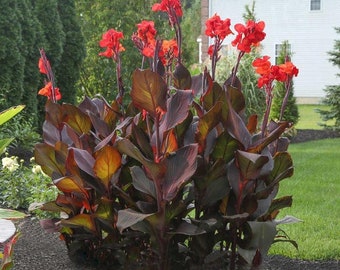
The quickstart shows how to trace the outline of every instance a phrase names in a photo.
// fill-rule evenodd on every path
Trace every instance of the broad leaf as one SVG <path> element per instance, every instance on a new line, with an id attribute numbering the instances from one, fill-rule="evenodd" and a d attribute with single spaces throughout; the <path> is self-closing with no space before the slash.
<path id="1" fill-rule="evenodd" d="M 178 90 L 174 95 L 169 98 L 167 107 L 168 109 L 166 113 L 164 115 L 161 122 L 160 129 L 161 132 L 165 132 L 173 128 L 181 123 L 187 118 L 189 111 L 189 107 L 193 99 L 193 96 L 192 91 L 187 90 L 187 91 L 182 90 Z"/>
<path id="2" fill-rule="evenodd" d="M 89 133 L 90 130 L 92 125 L 91 122 L 90 117 L 81 111 L 81 110 L 74 106 L 69 104 L 63 104 L 61 110 L 62 108 L 63 116 L 63 121 L 69 125 L 74 130 L 80 135 Z"/>
<path id="3" fill-rule="evenodd" d="M 175 69 L 173 73 L 174 80 L 174 84 L 175 88 L 180 89 L 186 90 L 191 88 L 192 78 L 191 80 L 191 75 L 189 71 L 186 67 L 184 67 L 182 63 L 177 63 Z"/>
<path id="4" fill-rule="evenodd" d="M 118 230 L 122 233 L 123 230 L 132 226 L 143 220 L 148 217 L 155 214 L 143 214 L 135 211 L 131 209 L 126 209 L 118 211 L 118 217 L 117 226 Z"/>
<path id="5" fill-rule="evenodd" d="M 86 190 L 81 182 L 82 181 L 77 180 L 77 178 L 69 177 L 64 177 L 53 181 L 57 188 L 61 191 L 65 193 L 69 193 L 73 192 L 80 193 L 84 194 L 87 198 L 88 194 Z"/>
<path id="6" fill-rule="evenodd" d="M 212 156 L 215 160 L 218 159 L 223 159 L 227 164 L 234 156 L 235 151 L 238 149 L 238 142 L 231 136 L 226 132 L 224 132 L 217 138 L 215 146 L 213 150 Z"/>
<path id="7" fill-rule="evenodd" d="M 227 97 L 232 107 L 235 111 L 235 112 L 239 113 L 244 110 L 245 106 L 245 100 L 243 95 L 241 91 L 238 89 L 231 86 L 227 86 Z"/>
<path id="8" fill-rule="evenodd" d="M 246 149 L 249 147 L 251 140 L 251 136 L 247 128 L 242 119 L 235 111 L 232 107 L 233 106 L 229 105 L 229 111 L 228 115 L 227 120 L 225 123 L 225 127 L 229 134 L 243 145 L 244 149 Z"/>
<path id="9" fill-rule="evenodd" d="M 190 236 L 199 235 L 206 233 L 206 231 L 199 227 L 193 224 L 189 223 L 185 221 L 183 221 L 178 227 L 175 232 L 169 232 L 169 234 L 178 234 Z"/>
<path id="10" fill-rule="evenodd" d="M 167 86 L 166 84 L 160 75 L 150 70 L 142 70 L 136 69 L 132 76 L 132 82 L 131 97 L 134 105 L 141 110 L 146 110 L 150 115 L 154 117 L 158 114 L 159 110 L 166 111 L 166 104 Z"/>
<path id="11" fill-rule="evenodd" d="M 4 152 L 7 146 L 12 142 L 14 138 L 8 138 L 6 139 L 0 139 L 0 155 Z"/>
<path id="12" fill-rule="evenodd" d="M 205 110 L 207 111 L 211 110 L 211 108 L 219 101 L 223 101 L 221 102 L 225 103 L 226 99 L 225 93 L 220 85 L 216 82 L 212 82 L 211 86 L 210 86 L 204 94 L 201 99 L 201 101 Z"/>
<path id="13" fill-rule="evenodd" d="M 268 180 L 270 182 L 266 183 L 268 184 L 273 182 L 276 183 L 285 178 L 287 178 L 292 176 L 294 172 L 293 162 L 291 156 L 288 152 L 278 152 L 274 157 L 274 166 L 273 170 L 272 170 Z"/>
<path id="14" fill-rule="evenodd" d="M 267 156 L 256 154 L 246 152 L 238 150 L 236 153 L 237 164 L 241 172 L 242 176 L 246 179 L 253 179 L 257 178 L 260 174 L 263 167 L 269 160 Z"/>
<path id="15" fill-rule="evenodd" d="M 197 131 L 195 135 L 196 141 L 198 142 L 199 146 L 199 152 L 201 153 L 205 148 L 206 143 L 206 139 L 209 133 L 220 121 L 221 120 L 220 115 L 222 108 L 223 103 L 222 102 L 218 102 L 198 121 Z"/>
<path id="16" fill-rule="evenodd" d="M 129 156 L 133 158 L 138 161 L 146 167 L 148 174 L 149 172 L 152 176 L 153 180 L 157 179 L 162 175 L 164 174 L 164 169 L 161 164 L 157 164 L 150 160 L 144 157 L 143 155 L 137 147 L 130 141 L 127 139 L 123 138 L 118 140 L 117 141 L 117 148 L 120 152 Z"/>
<path id="17" fill-rule="evenodd" d="M 12 118 L 21 111 L 25 108 L 25 105 L 17 105 L 19 106 L 14 106 L 8 109 L 1 112 L 0 113 L 0 126 L 6 122 L 10 119 Z"/>
<path id="18" fill-rule="evenodd" d="M 140 167 L 136 166 L 135 166 L 130 169 L 131 170 L 132 182 L 133 186 L 138 190 L 151 196 L 154 198 L 157 198 L 155 186 L 153 182 L 149 179 L 146 176 L 144 172 Z"/>
<path id="19" fill-rule="evenodd" d="M 196 160 L 198 151 L 198 144 L 191 144 L 180 149 L 173 155 L 169 156 L 165 161 L 166 172 L 165 173 L 164 180 L 162 184 L 163 188 L 163 199 L 167 201 L 171 201 L 177 194 L 179 190 L 190 178 L 194 174 L 196 170 L 197 164 Z"/>
<path id="20" fill-rule="evenodd" d="M 8 209 L 4 209 L 0 208 L 0 219 L 9 219 L 13 220 L 25 218 L 27 215 L 24 213 L 19 211 Z"/>
<path id="21" fill-rule="evenodd" d="M 95 175 L 93 170 L 95 162 L 95 160 L 91 154 L 88 151 L 80 149 L 74 148 L 70 148 L 69 152 L 73 152 L 74 156 L 74 159 L 79 168 L 88 174 L 94 177 Z"/>
<path id="22" fill-rule="evenodd" d="M 121 156 L 120 154 L 114 147 L 110 146 L 105 146 L 105 147 L 101 149 L 96 157 L 93 170 L 96 175 L 103 183 L 106 187 L 106 188 L 110 188 L 109 187 L 110 180 L 113 174 L 120 168 L 121 164 Z"/>
<path id="23" fill-rule="evenodd" d="M 34 156 L 35 154 L 35 159 L 36 163 L 40 165 L 45 173 L 51 177 L 54 173 L 57 173 L 56 177 L 61 177 L 65 175 L 66 171 L 65 165 L 66 157 L 67 146 L 66 146 L 61 143 L 57 143 L 56 148 L 59 144 L 59 147 L 57 147 L 63 151 L 59 151 L 53 147 L 49 145 L 42 143 L 40 143 L 35 145 Z"/>
<path id="24" fill-rule="evenodd" d="M 202 205 L 205 206 L 211 206 L 215 204 L 218 201 L 229 195 L 230 187 L 228 181 L 225 177 L 221 177 L 217 179 L 216 179 L 210 183 L 210 184 L 207 188 L 202 199 Z"/>
<path id="25" fill-rule="evenodd" d="M 79 214 L 67 220 L 61 220 L 61 225 L 68 227 L 75 227 L 73 228 L 81 227 L 93 233 L 96 233 L 96 228 L 94 220 L 92 216 L 87 214 Z"/>

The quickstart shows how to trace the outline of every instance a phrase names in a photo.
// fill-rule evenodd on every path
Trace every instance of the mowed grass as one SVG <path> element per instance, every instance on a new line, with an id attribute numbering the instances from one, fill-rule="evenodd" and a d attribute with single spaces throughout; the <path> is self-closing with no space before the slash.
<path id="1" fill-rule="evenodd" d="M 324 124 L 324 123 L 321 118 L 319 113 L 315 111 L 317 110 L 315 109 L 328 110 L 329 107 L 324 105 L 316 104 L 299 104 L 298 107 L 300 118 L 296 126 L 297 129 L 321 129 L 324 128 L 318 124 L 322 123 Z M 333 121 L 329 121 L 325 124 L 330 125 L 334 122 Z"/>
<path id="2" fill-rule="evenodd" d="M 285 179 L 281 182 L 279 196 L 289 195 L 293 195 L 293 204 L 291 208 L 286 208 L 281 211 L 279 218 L 289 215 L 294 216 L 302 220 L 302 222 L 293 224 L 279 225 L 289 236 L 293 240 L 297 241 L 299 248 L 298 252 L 290 243 L 275 243 L 270 250 L 270 254 L 278 254 L 294 258 L 314 260 L 320 260 L 333 259 L 340 260 L 340 150 L 340 138 L 336 139 L 326 139 L 322 140 L 290 145 L 289 150 L 293 158 L 295 170 L 294 174 L 291 178 Z"/>

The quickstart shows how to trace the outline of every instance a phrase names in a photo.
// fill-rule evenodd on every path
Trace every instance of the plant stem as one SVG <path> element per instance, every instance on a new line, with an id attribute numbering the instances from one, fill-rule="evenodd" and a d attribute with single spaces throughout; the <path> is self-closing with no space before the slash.
<path id="1" fill-rule="evenodd" d="M 288 80 L 285 84 L 286 92 L 282 103 L 280 112 L 279 121 L 282 121 L 283 116 L 287 105 L 288 99 L 290 92 L 290 87 L 292 79 L 290 78 L 288 78 Z"/>

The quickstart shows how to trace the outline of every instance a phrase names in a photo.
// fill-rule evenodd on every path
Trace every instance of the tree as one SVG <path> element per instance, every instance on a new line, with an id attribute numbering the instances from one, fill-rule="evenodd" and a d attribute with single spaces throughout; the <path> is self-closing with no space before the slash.
<path id="1" fill-rule="evenodd" d="M 80 77 L 80 68 L 86 53 L 84 39 L 81 31 L 77 14 L 75 8 L 75 0 L 58 0 L 58 9 L 63 28 L 65 35 L 65 40 L 62 51 L 60 63 L 55 70 L 55 73 L 62 96 L 63 102 L 75 104 L 77 93 L 76 86 Z"/>
<path id="2" fill-rule="evenodd" d="M 285 112 L 281 120 L 292 122 L 295 126 L 298 121 L 299 117 L 298 107 L 296 103 L 296 99 L 294 96 L 294 90 L 293 79 L 290 85 L 290 92 L 289 94 Z M 284 84 L 281 82 L 276 82 L 273 92 L 274 96 L 270 116 L 274 119 L 279 119 L 281 107 L 286 91 Z M 288 41 L 284 41 L 281 46 L 281 49 L 278 57 L 276 61 L 278 65 L 283 64 L 288 58 L 288 61 L 291 57 L 290 47 Z"/>
<path id="3" fill-rule="evenodd" d="M 340 129 L 340 85 L 330 85 L 325 88 L 326 95 L 322 103 L 329 106 L 329 110 L 318 110 L 323 121 L 325 122 L 331 120 L 335 120 L 334 124 L 332 127 L 336 129 Z M 330 57 L 329 61 L 336 67 L 340 68 L 340 40 L 335 40 L 334 47 L 333 51 L 329 52 Z M 340 27 L 336 27 L 335 30 L 337 34 L 340 34 Z M 328 127 L 326 123 L 323 123 L 322 126 Z M 340 73 L 336 75 L 340 78 Z"/>
<path id="4" fill-rule="evenodd" d="M 41 26 L 41 38 L 44 40 L 43 47 L 47 55 L 50 60 L 51 65 L 54 71 L 58 69 L 58 66 L 61 60 L 65 39 L 65 35 L 60 17 L 58 10 L 58 0 L 51 0 L 47 1 L 43 0 L 31 0 L 32 5 L 35 16 L 37 17 Z M 38 98 L 38 118 L 39 120 L 38 127 L 41 127 L 44 120 L 44 112 L 45 100 L 40 95 Z M 40 82 L 40 87 L 44 86 L 43 85 L 42 78 Z M 38 58 L 35 62 L 37 63 Z"/>
<path id="5" fill-rule="evenodd" d="M 39 52 L 37 48 L 39 48 L 44 43 L 42 36 L 39 34 L 41 29 L 41 25 L 36 17 L 33 13 L 31 1 L 29 0 L 22 0 L 18 2 L 18 8 L 20 16 L 21 33 L 24 45 L 22 46 L 21 51 L 25 59 L 25 63 L 23 83 L 23 97 L 22 99 L 25 104 L 25 109 L 23 115 L 22 113 L 24 119 L 31 121 L 33 126 L 37 126 L 38 122 L 37 121 L 38 114 L 37 109 L 38 102 L 37 95 L 37 90 L 39 86 L 39 81 L 40 77 L 39 72 L 37 68 L 37 60 L 39 56 Z"/>
<path id="6" fill-rule="evenodd" d="M 0 17 L 0 71 L 1 69 L 0 78 L 0 111 L 4 110 L 12 106 L 20 104 L 22 102 L 23 92 L 23 84 L 25 60 L 23 53 L 22 54 L 23 43 L 21 31 L 20 16 L 17 1 L 15 0 L 4 0 L 1 2 Z"/>
<path id="7" fill-rule="evenodd" d="M 198 56 L 199 56 L 197 40 L 201 32 L 201 7 L 200 0 L 186 0 L 182 2 L 182 6 L 184 15 L 181 24 L 183 35 L 183 59 L 186 66 L 188 66 L 198 62 Z"/>

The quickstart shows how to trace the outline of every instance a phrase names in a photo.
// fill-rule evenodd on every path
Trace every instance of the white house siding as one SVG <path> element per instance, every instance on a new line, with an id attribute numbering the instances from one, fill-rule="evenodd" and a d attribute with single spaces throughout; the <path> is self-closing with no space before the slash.
<path id="1" fill-rule="evenodd" d="M 340 84 L 340 80 L 336 75 L 339 71 L 329 60 L 328 52 L 333 50 L 335 40 L 340 38 L 335 32 L 334 27 L 340 27 L 340 0 L 321 0 L 321 11 L 310 11 L 310 0 L 257 0 L 255 6 L 255 12 L 257 20 L 263 20 L 266 24 L 265 31 L 267 35 L 265 39 L 262 43 L 263 47 L 263 55 L 270 55 L 273 64 L 275 61 L 275 44 L 281 44 L 284 40 L 288 40 L 291 45 L 293 63 L 299 68 L 299 75 L 294 81 L 294 91 L 296 97 L 305 98 L 321 98 L 325 96 L 324 90 L 327 85 Z M 232 26 L 237 23 L 244 23 L 242 16 L 245 11 L 245 5 L 252 5 L 253 0 L 209 0 L 209 18 L 216 13 L 223 19 L 230 18 Z M 227 44 L 233 39 L 233 36 L 227 38 Z"/>

